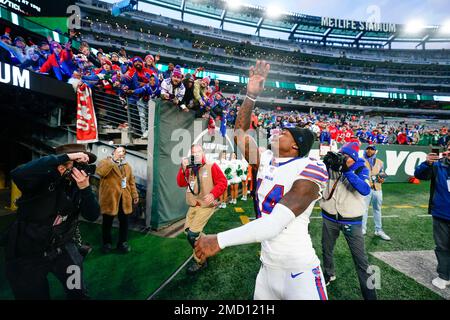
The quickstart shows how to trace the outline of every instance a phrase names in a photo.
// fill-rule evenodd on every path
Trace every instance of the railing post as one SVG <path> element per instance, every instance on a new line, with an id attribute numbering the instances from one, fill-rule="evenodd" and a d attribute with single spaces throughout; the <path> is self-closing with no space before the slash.
<path id="1" fill-rule="evenodd" d="M 134 131 L 134 129 L 132 125 L 131 119 L 130 106 L 128 96 L 126 98 L 127 113 L 128 129 L 128 138 L 131 143 L 132 139 L 132 131 Z"/>

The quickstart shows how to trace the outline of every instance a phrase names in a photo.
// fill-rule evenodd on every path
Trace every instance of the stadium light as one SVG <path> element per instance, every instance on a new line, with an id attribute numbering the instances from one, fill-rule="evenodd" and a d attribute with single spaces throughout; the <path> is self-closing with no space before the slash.
<path id="1" fill-rule="evenodd" d="M 421 20 L 412 20 L 406 24 L 406 29 L 404 30 L 408 33 L 412 33 L 413 34 L 418 33 L 424 29 L 425 27 L 425 23 Z"/>
<path id="2" fill-rule="evenodd" d="M 283 12 L 279 5 L 275 4 L 271 4 L 273 5 L 269 5 L 266 10 L 266 13 L 269 18 L 275 19 L 279 17 Z"/>
<path id="3" fill-rule="evenodd" d="M 227 5 L 229 9 L 234 10 L 238 9 L 241 5 L 242 5 L 240 0 L 226 0 Z"/>
<path id="4" fill-rule="evenodd" d="M 446 21 L 440 28 L 441 33 L 450 34 L 450 20 Z"/>

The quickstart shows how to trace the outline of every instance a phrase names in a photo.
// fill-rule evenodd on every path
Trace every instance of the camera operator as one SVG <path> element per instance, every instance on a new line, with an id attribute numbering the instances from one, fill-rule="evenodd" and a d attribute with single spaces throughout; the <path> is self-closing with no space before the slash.
<path id="1" fill-rule="evenodd" d="M 429 153 L 425 162 L 421 163 L 416 169 L 414 175 L 417 178 L 423 180 L 431 180 L 430 198 L 429 202 L 428 211 L 433 217 L 433 234 L 436 246 L 435 251 L 438 264 L 437 269 L 438 277 L 432 280 L 432 284 L 440 289 L 444 289 L 450 285 L 450 147 L 447 147 L 447 151 L 443 153 L 443 158 L 440 159 L 438 153 Z"/>
<path id="2" fill-rule="evenodd" d="M 366 209 L 363 216 L 362 227 L 362 232 L 364 236 L 366 234 L 367 226 L 368 211 L 371 203 L 373 204 L 373 213 L 375 225 L 375 235 L 386 241 L 390 241 L 392 239 L 382 230 L 382 216 L 381 212 L 383 195 L 382 192 L 382 186 L 387 176 L 384 171 L 384 162 L 376 158 L 376 149 L 375 145 L 368 145 L 364 154 L 364 158 L 367 166 L 370 172 L 370 181 L 371 193 L 366 198 Z"/>
<path id="3" fill-rule="evenodd" d="M 212 164 L 207 162 L 201 145 L 193 145 L 191 148 L 191 160 L 184 158 L 177 176 L 177 183 L 179 187 L 187 187 L 186 194 L 186 202 L 189 207 L 186 217 L 184 229 L 187 235 L 187 239 L 193 248 L 195 243 L 215 210 L 217 205 L 216 199 L 220 197 L 227 188 L 227 180 L 221 169 L 216 163 Z M 207 261 L 202 264 L 194 252 L 195 263 L 191 264 L 188 268 L 188 273 L 194 273 L 206 267 Z"/>
<path id="4" fill-rule="evenodd" d="M 50 299 L 49 288 L 47 277 L 48 273 L 53 273 L 62 284 L 68 299 L 84 299 L 88 298 L 82 275 L 82 258 L 74 240 L 79 214 L 87 220 L 94 221 L 98 218 L 100 212 L 97 200 L 89 184 L 89 173 L 93 173 L 92 166 L 86 165 L 95 162 L 96 158 L 94 154 L 87 152 L 84 145 L 73 144 L 56 147 L 56 155 L 49 155 L 20 166 L 11 172 L 12 178 L 22 192 L 22 196 L 17 202 L 18 206 L 17 219 L 9 229 L 6 252 L 6 274 L 13 293 L 16 299 Z M 73 288 L 68 285 L 72 283 L 70 278 L 74 274 L 72 270 L 74 266 L 78 267 L 78 273 L 79 277 Z"/>
<path id="5" fill-rule="evenodd" d="M 100 177 L 99 200 L 103 220 L 102 224 L 103 242 L 102 253 L 109 253 L 112 248 L 112 238 L 111 231 L 114 217 L 118 215 L 119 223 L 119 238 L 117 246 L 117 250 L 122 253 L 129 253 L 131 249 L 127 242 L 128 236 L 128 217 L 133 211 L 133 206 L 139 203 L 139 197 L 135 183 L 135 179 L 132 173 L 132 168 L 126 161 L 126 151 L 124 147 L 118 147 L 113 151 L 112 156 L 100 161 L 96 172 Z"/>
<path id="6" fill-rule="evenodd" d="M 368 271 L 369 264 L 364 245 L 364 238 L 362 232 L 362 217 L 366 207 L 365 198 L 370 192 L 369 179 L 369 170 L 365 165 L 365 161 L 358 156 L 359 148 L 359 144 L 354 142 L 345 144 L 338 153 L 329 152 L 323 160 L 327 167 L 329 179 L 320 204 L 323 219 L 322 244 L 325 283 L 328 284 L 336 279 L 335 274 L 335 268 L 333 260 L 333 252 L 336 241 L 342 231 L 346 239 L 352 255 L 358 276 L 363 297 L 367 300 L 372 299 L 376 299 L 376 290 L 368 288 L 368 279 L 370 275 Z"/>

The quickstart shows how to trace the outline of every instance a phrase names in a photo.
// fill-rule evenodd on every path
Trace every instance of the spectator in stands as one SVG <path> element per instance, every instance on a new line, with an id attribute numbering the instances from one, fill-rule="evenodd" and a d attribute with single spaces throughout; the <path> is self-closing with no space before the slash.
<path id="1" fill-rule="evenodd" d="M 127 71 L 123 66 L 124 64 L 120 62 L 120 60 L 119 56 L 116 52 L 112 52 L 111 55 L 111 61 L 113 66 L 112 69 L 118 72 L 124 73 Z"/>
<path id="2" fill-rule="evenodd" d="M 111 61 L 106 58 L 102 58 L 102 68 L 96 71 L 92 74 L 88 76 L 82 76 L 82 80 L 86 83 L 91 87 L 96 86 L 103 91 L 109 94 L 115 94 L 115 91 L 113 87 L 113 81 L 112 79 L 116 71 L 112 70 L 113 65 Z"/>
<path id="3" fill-rule="evenodd" d="M 195 80 L 194 85 L 194 105 L 195 107 L 199 107 L 199 112 L 196 116 L 200 116 L 204 113 L 208 99 L 208 87 L 210 83 L 210 78 L 208 77 L 203 77 L 205 78 Z"/>
<path id="4" fill-rule="evenodd" d="M 70 78 L 73 73 L 73 68 L 69 65 L 72 64 L 72 56 L 71 43 L 67 41 L 64 50 L 58 42 L 52 42 L 51 46 L 53 53 L 49 56 L 47 61 L 40 68 L 39 72 L 43 73 L 47 73 L 52 70 L 55 76 L 59 80 L 61 80 Z"/>
<path id="5" fill-rule="evenodd" d="M 168 65 L 168 69 L 164 72 L 162 73 L 163 77 L 163 79 L 166 79 L 170 78 L 175 67 L 176 66 L 172 63 L 169 63 Z"/>
<path id="6" fill-rule="evenodd" d="M 159 60 L 159 55 L 156 56 L 156 60 L 152 55 L 147 55 L 145 58 L 145 68 L 146 68 L 152 71 L 153 74 L 158 74 L 158 70 L 156 66 L 156 64 Z"/>
<path id="7" fill-rule="evenodd" d="M 44 40 L 39 43 L 38 48 L 36 51 L 39 57 L 39 67 L 43 67 L 41 66 L 46 62 L 48 58 L 51 54 L 50 46 L 48 42 L 49 41 Z"/>
<path id="8" fill-rule="evenodd" d="M 194 107 L 194 77 L 190 74 L 186 74 L 183 80 L 183 84 L 185 88 L 185 93 L 183 98 L 181 102 L 181 108 L 184 109 L 182 106 L 184 105 L 185 106 L 189 109 L 193 109 Z"/>
<path id="9" fill-rule="evenodd" d="M 124 61 L 122 62 L 127 62 L 129 60 L 128 55 L 124 47 L 121 47 L 120 52 L 119 50 L 120 58 Z"/>
<path id="10" fill-rule="evenodd" d="M 319 138 L 320 144 L 332 145 L 331 144 L 331 136 L 327 127 L 324 125 L 320 134 L 320 140 Z"/>
<path id="11" fill-rule="evenodd" d="M 127 242 L 128 238 L 128 217 L 133 211 L 133 205 L 137 205 L 139 201 L 139 195 L 135 183 L 135 179 L 132 172 L 132 168 L 126 161 L 126 151 L 124 147 L 118 147 L 113 152 L 111 157 L 108 157 L 99 162 L 96 173 L 100 177 L 99 200 L 101 213 L 103 217 L 103 225 L 102 229 L 103 235 L 103 242 L 102 253 L 109 253 L 112 248 L 112 241 L 111 230 L 113 222 L 115 216 L 118 216 L 119 222 L 119 237 L 117 246 L 117 250 L 122 253 L 129 253 L 131 249 Z"/>
<path id="12" fill-rule="evenodd" d="M 423 180 L 431 180 L 430 199 L 428 209 L 429 214 L 433 215 L 433 232 L 434 240 L 436 245 L 435 252 L 438 264 L 437 269 L 438 277 L 432 280 L 432 284 L 443 291 L 450 283 L 450 195 L 450 147 L 448 147 L 444 156 L 440 159 L 439 155 L 432 153 L 428 154 L 425 162 L 421 163 L 416 169 L 414 175 L 417 178 Z"/>
<path id="13" fill-rule="evenodd" d="M 80 45 L 79 49 L 80 53 L 84 55 L 86 57 L 87 61 L 91 63 L 91 65 L 92 65 L 98 68 L 101 67 L 101 63 L 100 60 L 98 60 L 92 52 L 91 53 L 90 47 L 87 42 L 83 41 Z"/>
<path id="14" fill-rule="evenodd" d="M 174 67 L 171 77 L 164 80 L 161 84 L 161 97 L 163 100 L 167 100 L 171 101 L 174 105 L 179 106 L 184 112 L 189 112 L 189 110 L 186 106 L 182 107 L 181 102 L 183 99 L 185 92 L 185 88 L 182 82 L 183 75 L 179 67 L 175 68 Z"/>
<path id="15" fill-rule="evenodd" d="M 159 97 L 161 92 L 158 78 L 154 74 L 150 76 L 149 82 L 146 85 L 134 90 L 128 90 L 127 94 L 133 94 L 138 95 L 140 99 L 139 100 L 144 104 L 144 108 L 140 107 L 139 112 L 140 119 L 141 125 L 141 129 L 143 133 L 142 136 L 144 139 L 148 137 L 147 118 L 148 103 L 150 99 L 154 99 Z"/>

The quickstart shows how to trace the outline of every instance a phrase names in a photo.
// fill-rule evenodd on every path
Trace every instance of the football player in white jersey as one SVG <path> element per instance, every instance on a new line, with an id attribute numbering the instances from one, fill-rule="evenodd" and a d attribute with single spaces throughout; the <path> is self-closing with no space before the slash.
<path id="1" fill-rule="evenodd" d="M 258 300 L 267 299 L 299 300 L 328 299 L 319 260 L 314 250 L 308 230 L 309 218 L 315 203 L 319 199 L 328 177 L 325 165 L 319 160 L 309 158 L 308 155 L 314 141 L 314 136 L 309 129 L 287 128 L 272 140 L 271 149 L 260 154 L 256 142 L 248 133 L 252 110 L 258 95 L 262 92 L 270 67 L 265 61 L 257 61 L 256 66 L 251 68 L 247 90 L 247 95 L 238 113 L 235 128 L 235 141 L 249 163 L 258 167 L 256 194 L 261 217 L 240 227 L 213 235 L 202 236 L 195 244 L 196 255 L 202 259 L 215 255 L 226 247 L 257 242 L 261 242 L 261 267 L 256 280 L 254 298 Z"/>

